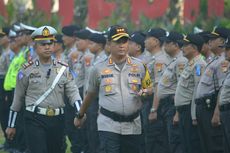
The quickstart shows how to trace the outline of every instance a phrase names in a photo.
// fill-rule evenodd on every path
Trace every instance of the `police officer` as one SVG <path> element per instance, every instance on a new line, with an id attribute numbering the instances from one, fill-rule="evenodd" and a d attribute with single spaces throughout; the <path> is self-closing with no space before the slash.
<path id="1" fill-rule="evenodd" d="M 230 132 L 229 134 L 230 124 L 229 116 L 230 110 L 230 99 L 229 101 L 230 95 L 229 97 L 230 91 L 230 86 L 229 88 L 230 80 L 229 65 L 227 68 L 228 70 L 227 75 L 222 86 L 219 99 L 220 112 L 220 116 L 223 128 L 224 138 L 224 151 L 225 153 L 230 152 Z M 224 45 L 226 49 L 225 50 L 225 56 L 226 60 L 230 61 L 230 37 L 228 37 L 228 38 L 225 45 Z"/>
<path id="2" fill-rule="evenodd" d="M 210 62 L 205 69 L 204 74 L 201 78 L 197 88 L 196 100 L 197 106 L 197 115 L 199 134 L 201 139 L 201 143 L 203 151 L 203 153 L 208 153 L 212 152 L 215 153 L 223 152 L 223 135 L 220 124 L 219 110 L 217 102 L 217 99 L 219 92 L 220 87 L 222 83 L 226 76 L 227 69 L 228 63 L 225 59 L 224 53 L 224 49 L 220 47 L 225 43 L 225 38 L 226 40 L 229 33 L 230 35 L 230 30 L 221 27 L 217 27 L 211 32 L 209 36 L 211 40 L 210 40 L 209 44 L 210 48 L 215 55 L 214 59 Z"/>
<path id="3" fill-rule="evenodd" d="M 145 34 L 139 31 L 135 31 L 137 32 L 132 33 L 130 37 L 129 46 L 129 55 L 139 59 L 143 62 L 147 64 L 148 61 L 145 59 L 148 58 L 150 57 L 146 57 L 143 53 L 145 50 L 145 44 L 144 42 L 146 37 Z"/>
<path id="4" fill-rule="evenodd" d="M 87 111 L 87 118 L 86 122 L 87 130 L 87 135 L 89 147 L 89 152 L 92 153 L 98 153 L 99 149 L 99 140 L 97 126 L 97 119 L 99 106 L 98 105 L 98 96 L 90 105 Z M 107 57 L 107 56 L 104 51 L 104 47 L 106 43 L 106 39 L 103 34 L 97 33 L 92 33 L 89 37 L 89 46 L 90 52 L 94 54 L 93 62 L 93 66 L 94 65 L 106 59 Z M 85 75 L 86 82 L 84 87 L 87 94 L 87 92 L 89 84 L 89 75 Z M 92 67 L 91 65 L 91 67 L 90 70 Z"/>
<path id="5" fill-rule="evenodd" d="M 157 111 L 157 116 L 162 118 L 166 131 L 167 129 L 168 140 L 170 151 L 172 153 L 183 153 L 182 147 L 181 136 L 177 124 L 174 119 L 174 115 L 176 114 L 176 109 L 174 105 L 174 99 L 177 83 L 186 63 L 187 63 L 187 58 L 183 57 L 182 53 L 178 44 L 178 40 L 179 41 L 183 39 L 183 35 L 176 32 L 170 32 L 168 36 L 164 38 L 161 38 L 165 41 L 164 46 L 165 50 L 170 56 L 174 58 L 172 62 L 168 65 L 162 75 L 158 84 L 158 89 L 157 93 L 159 101 L 159 105 Z"/>
<path id="6" fill-rule="evenodd" d="M 206 63 L 202 58 L 199 52 L 201 49 L 204 42 L 202 38 L 197 34 L 189 34 L 183 39 L 182 44 L 183 44 L 182 48 L 183 54 L 188 60 L 188 64 L 185 67 L 183 72 L 182 72 L 176 89 L 175 98 L 175 105 L 179 114 L 179 124 L 181 132 L 182 138 L 182 143 L 184 148 L 184 152 L 189 153 L 200 153 L 201 151 L 200 143 L 197 129 L 196 127 L 197 123 L 195 105 L 195 97 L 198 83 L 206 65 Z"/>
<path id="7" fill-rule="evenodd" d="M 108 37 L 110 44 L 111 55 L 105 60 L 95 65 L 90 74 L 89 86 L 88 91 L 83 104 L 77 116 L 78 119 L 74 121 L 77 126 L 81 125 L 82 118 L 93 98 L 98 94 L 99 96 L 99 102 L 100 110 L 97 122 L 98 123 L 98 127 L 100 143 L 100 152 L 115 153 L 139 153 L 141 128 L 140 114 L 141 104 L 140 97 L 138 93 L 142 88 L 149 88 L 151 85 L 151 80 L 149 76 L 148 71 L 140 61 L 128 56 L 128 42 L 129 36 L 125 28 L 118 26 L 112 26 Z"/>
<path id="8" fill-rule="evenodd" d="M 65 47 L 63 41 L 63 36 L 62 34 L 58 34 L 56 35 L 55 36 L 54 51 L 52 55 L 52 57 L 59 61 L 64 61 L 66 58 L 65 54 L 64 56 L 64 51 Z"/>
<path id="9" fill-rule="evenodd" d="M 149 125 L 146 135 L 146 141 L 147 139 L 146 145 L 146 149 L 147 153 L 158 152 L 166 153 L 169 152 L 167 137 L 166 130 L 163 125 L 163 121 L 161 117 L 157 117 L 158 100 L 157 95 L 157 90 L 158 86 L 157 85 L 167 65 L 171 62 L 172 58 L 167 54 L 165 52 L 162 47 L 163 47 L 163 42 L 165 42 L 161 40 L 161 38 L 166 36 L 166 31 L 160 28 L 156 28 L 154 29 L 150 29 L 147 34 L 147 37 L 145 43 L 146 49 L 152 53 L 152 58 L 148 65 L 153 83 L 153 93 L 154 91 L 153 99 L 150 100 L 150 104 L 147 108 L 146 112 L 148 113 L 148 118 L 151 123 Z"/>
<path id="10" fill-rule="evenodd" d="M 203 45 L 201 50 L 201 54 L 205 57 L 205 60 L 207 64 L 212 61 L 215 55 L 214 54 L 210 49 L 209 43 L 210 37 L 208 36 L 212 33 L 208 31 L 204 31 L 199 33 L 198 33 L 203 39 L 205 43 Z"/>
<path id="11" fill-rule="evenodd" d="M 16 129 L 15 122 L 17 119 L 18 113 L 22 108 L 25 99 L 25 110 L 24 115 L 26 135 L 29 151 L 33 153 L 42 153 L 40 152 L 48 153 L 52 152 L 59 153 L 61 152 L 64 128 L 64 111 L 63 107 L 65 106 L 64 101 L 65 94 L 69 98 L 69 102 L 73 105 L 78 106 L 81 102 L 81 98 L 79 95 L 77 87 L 75 84 L 72 76 L 68 70 L 68 65 L 51 59 L 51 55 L 53 48 L 56 31 L 55 29 L 49 26 L 44 26 L 39 28 L 32 33 L 32 37 L 35 43 L 35 48 L 38 55 L 38 58 L 23 65 L 23 69 L 18 73 L 17 80 L 17 85 L 15 89 L 14 100 L 11 107 L 9 118 L 8 127 L 6 131 L 9 139 L 14 139 Z"/>

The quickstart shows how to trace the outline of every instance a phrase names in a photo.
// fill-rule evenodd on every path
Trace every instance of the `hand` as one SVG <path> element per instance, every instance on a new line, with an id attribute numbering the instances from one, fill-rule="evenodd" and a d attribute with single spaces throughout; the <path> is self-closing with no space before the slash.
<path id="1" fill-rule="evenodd" d="M 173 118 L 173 125 L 178 125 L 179 121 L 179 114 L 180 113 L 176 112 Z"/>
<path id="2" fill-rule="evenodd" d="M 85 121 L 86 119 L 86 115 L 84 115 L 84 117 L 80 119 L 79 120 L 76 116 L 74 119 L 74 124 L 77 128 L 81 128 L 81 127 Z"/>
<path id="3" fill-rule="evenodd" d="M 150 122 L 155 122 L 157 119 L 157 111 L 153 112 L 150 112 L 150 113 L 148 118 Z"/>
<path id="4" fill-rule="evenodd" d="M 214 127 L 218 127 L 220 124 L 221 126 L 220 117 L 219 113 L 214 112 L 211 122 L 212 126 Z"/>
<path id="5" fill-rule="evenodd" d="M 198 123 L 196 119 L 193 119 L 192 121 L 192 125 L 197 126 Z"/>
<path id="6" fill-rule="evenodd" d="M 7 137 L 9 140 L 13 140 L 14 137 L 16 133 L 16 128 L 11 128 L 7 127 L 6 131 L 5 131 L 7 135 Z"/>

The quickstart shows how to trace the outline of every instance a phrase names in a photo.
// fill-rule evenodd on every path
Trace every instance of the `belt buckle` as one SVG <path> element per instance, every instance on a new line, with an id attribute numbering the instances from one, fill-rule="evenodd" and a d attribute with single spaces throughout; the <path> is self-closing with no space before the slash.
<path id="1" fill-rule="evenodd" d="M 47 108 L 46 113 L 47 116 L 54 116 L 55 114 L 55 109 L 51 108 Z"/>

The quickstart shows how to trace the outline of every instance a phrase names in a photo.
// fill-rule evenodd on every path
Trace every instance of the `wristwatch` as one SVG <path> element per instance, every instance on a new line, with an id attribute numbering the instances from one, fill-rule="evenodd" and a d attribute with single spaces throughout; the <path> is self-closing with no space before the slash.
<path id="1" fill-rule="evenodd" d="M 153 113 L 157 111 L 157 109 L 153 108 L 151 108 L 150 111 L 150 113 Z"/>
<path id="2" fill-rule="evenodd" d="M 81 115 L 80 112 L 77 112 L 75 116 L 77 119 L 81 119 L 85 116 L 83 115 L 85 114 Z"/>

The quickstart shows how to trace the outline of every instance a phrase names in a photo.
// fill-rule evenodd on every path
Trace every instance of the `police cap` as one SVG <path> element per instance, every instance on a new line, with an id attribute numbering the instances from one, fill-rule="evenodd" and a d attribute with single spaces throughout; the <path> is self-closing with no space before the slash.
<path id="1" fill-rule="evenodd" d="M 49 26 L 44 26 L 40 27 L 34 31 L 31 35 L 32 39 L 36 42 L 43 43 L 49 43 L 55 41 L 55 36 L 57 33 L 57 32 L 53 27 Z"/>
<path id="2" fill-rule="evenodd" d="M 136 43 L 141 46 L 141 51 L 144 52 L 145 48 L 145 42 L 144 44 L 146 36 L 144 33 L 138 31 L 133 33 L 132 33 L 130 37 L 130 41 L 132 41 Z"/>
<path id="3" fill-rule="evenodd" d="M 149 29 L 149 31 L 147 33 L 147 37 L 154 37 L 160 40 L 160 38 L 167 36 L 166 35 L 166 31 L 164 29 L 160 28 L 152 28 L 154 29 Z"/>
<path id="4" fill-rule="evenodd" d="M 9 34 L 10 28 L 8 27 L 2 27 L 4 28 L 0 29 L 0 37 L 4 36 L 8 36 Z"/>
<path id="5" fill-rule="evenodd" d="M 80 30 L 81 28 L 79 26 L 75 25 L 67 25 L 69 26 L 64 26 L 62 29 L 62 33 L 65 35 L 70 37 L 74 37 L 74 33 Z"/>
<path id="6" fill-rule="evenodd" d="M 160 38 L 160 40 L 167 42 L 172 42 L 179 43 L 177 42 L 183 39 L 183 35 L 177 32 L 171 31 L 173 32 L 169 32 L 167 36 Z"/>
<path id="7" fill-rule="evenodd" d="M 94 42 L 97 43 L 105 45 L 106 43 L 106 39 L 103 34 L 95 33 L 91 33 L 90 37 L 89 35 L 89 40 Z"/>
<path id="8" fill-rule="evenodd" d="M 114 25 L 113 27 L 112 25 L 108 31 L 108 40 L 111 41 L 117 41 L 122 38 L 126 38 L 129 39 L 130 37 L 127 31 L 127 29 L 119 25 Z"/>
<path id="9" fill-rule="evenodd" d="M 218 27 L 214 28 L 212 32 L 210 33 L 212 34 L 209 34 L 210 39 L 215 39 L 221 37 L 225 39 L 227 39 L 227 38 L 230 34 L 230 30 L 226 28 L 222 27 Z"/>
<path id="10" fill-rule="evenodd" d="M 90 38 L 88 37 L 92 34 L 91 33 L 90 31 L 86 29 L 83 29 L 74 33 L 75 37 L 80 38 L 78 39 L 82 39 L 85 40 Z"/>
<path id="11" fill-rule="evenodd" d="M 182 41 L 178 41 L 182 43 L 182 45 L 192 44 L 196 46 L 197 46 L 198 50 L 200 51 L 204 43 L 204 41 L 202 37 L 198 34 L 188 34 L 187 37 L 186 35 Z"/>

